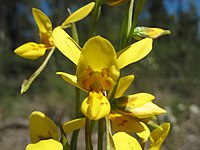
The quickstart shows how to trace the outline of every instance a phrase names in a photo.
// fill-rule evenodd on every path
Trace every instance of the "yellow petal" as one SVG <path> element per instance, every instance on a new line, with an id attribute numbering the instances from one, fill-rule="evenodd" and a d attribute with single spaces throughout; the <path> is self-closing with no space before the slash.
<path id="1" fill-rule="evenodd" d="M 118 53 L 118 61 L 120 69 L 130 64 L 140 60 L 150 53 L 150 52 L 152 49 L 152 44 L 153 40 L 149 38 L 145 38 L 145 39 L 139 41 L 118 52 L 117 55 Z"/>
<path id="2" fill-rule="evenodd" d="M 155 97 L 153 95 L 146 93 L 138 93 L 136 94 L 135 94 L 127 96 L 120 97 L 116 99 L 114 99 L 113 103 L 115 108 L 118 109 L 118 107 L 122 109 L 122 111 L 125 110 L 129 111 L 129 109 L 131 110 L 139 107 L 147 103 L 148 102 L 152 101 Z"/>
<path id="3" fill-rule="evenodd" d="M 160 150 L 160 148 L 164 141 L 166 137 L 167 136 L 170 129 L 170 123 L 165 123 L 161 125 L 162 130 L 159 129 L 161 128 L 157 128 L 153 130 L 150 136 L 150 146 L 149 150 Z"/>
<path id="4" fill-rule="evenodd" d="M 15 50 L 14 52 L 18 55 L 24 58 L 30 59 L 34 60 L 44 55 L 46 51 L 45 45 L 41 44 L 38 44 L 33 42 L 30 42 L 26 43 L 22 45 L 16 49 Z"/>
<path id="5" fill-rule="evenodd" d="M 63 72 L 57 72 L 56 74 L 61 76 L 63 79 L 64 80 L 69 83 L 75 86 L 84 91 L 86 91 L 80 87 L 77 83 L 77 77 L 74 75 Z"/>
<path id="6" fill-rule="evenodd" d="M 127 134 L 124 132 L 118 132 L 114 134 L 113 137 L 114 142 L 116 149 L 117 150 L 142 150 L 142 149 L 138 141 L 133 137 L 128 134 Z"/>
<path id="7" fill-rule="evenodd" d="M 90 119 L 93 120 L 98 120 L 106 116 L 110 113 L 110 104 L 107 98 L 100 92 L 98 93 L 94 92 L 90 92 L 88 96 L 83 102 L 81 106 L 82 113 Z"/>
<path id="8" fill-rule="evenodd" d="M 47 15 L 42 12 L 41 10 L 34 8 L 32 8 L 32 12 L 35 20 L 39 28 L 40 32 L 46 33 L 50 31 L 52 31 L 52 24 L 50 20 Z"/>
<path id="9" fill-rule="evenodd" d="M 109 77 L 115 82 L 116 82 L 119 76 L 119 68 L 117 62 L 117 58 L 115 50 L 109 41 L 99 36 L 97 36 L 88 40 L 81 51 L 81 55 L 78 64 L 76 74 L 78 79 L 78 83 L 80 83 L 80 86 L 82 81 L 88 78 L 88 74 L 87 70 L 91 68 L 92 71 L 97 72 L 102 72 L 102 70 L 107 70 L 108 77 Z"/>
<path id="10" fill-rule="evenodd" d="M 49 140 L 44 140 L 40 141 L 37 143 L 33 144 L 29 144 L 26 146 L 26 150 L 63 150 L 63 147 L 61 143 L 52 139 L 47 139 Z"/>
<path id="11" fill-rule="evenodd" d="M 145 123 L 141 122 L 142 126 L 144 127 L 144 131 L 137 133 L 136 134 L 142 139 L 143 143 L 147 141 L 150 135 L 150 131 L 148 127 L 147 127 Z"/>
<path id="12" fill-rule="evenodd" d="M 117 98 L 123 95 L 125 91 L 126 91 L 133 81 L 134 79 L 134 75 L 130 75 L 120 78 L 117 88 L 114 98 Z"/>
<path id="13" fill-rule="evenodd" d="M 116 132 L 123 132 L 121 131 L 129 133 L 137 132 L 141 132 L 144 131 L 144 128 L 142 124 L 137 120 L 131 116 L 129 116 L 118 114 L 110 114 L 109 117 L 112 123 L 112 129 Z"/>
<path id="14" fill-rule="evenodd" d="M 32 143 L 36 143 L 40 141 L 40 140 L 49 139 L 53 139 L 58 141 L 59 139 L 59 134 L 58 129 L 54 122 L 44 114 L 43 113 L 38 111 L 34 111 L 30 116 L 30 131 L 31 141 Z"/>
<path id="15" fill-rule="evenodd" d="M 40 34 L 41 43 L 48 45 L 52 45 L 51 32 L 52 34 L 52 23 L 48 16 L 41 11 L 41 10 L 34 8 L 32 8 L 32 12 L 35 20 L 38 26 Z"/>
<path id="16" fill-rule="evenodd" d="M 79 119 L 75 119 L 68 122 L 64 123 L 63 128 L 65 133 L 67 134 L 75 130 L 79 129 L 84 126 L 85 126 L 85 118 L 77 118 Z"/>
<path id="17" fill-rule="evenodd" d="M 53 35 L 52 33 L 54 43 L 58 49 L 59 49 L 62 54 L 63 54 L 75 64 L 76 64 L 77 66 L 78 62 L 80 56 L 80 52 L 81 54 L 80 48 L 76 42 L 62 29 L 60 28 L 62 27 L 56 27 L 53 31 Z"/>
<path id="18" fill-rule="evenodd" d="M 77 10 L 68 17 L 62 24 L 62 28 L 66 28 L 70 23 L 73 23 L 83 19 L 84 18 L 91 12 L 95 4 L 96 3 L 92 2 L 84 6 Z"/>
<path id="19" fill-rule="evenodd" d="M 130 113 L 131 111 L 131 115 L 132 115 L 139 118 L 147 118 L 152 117 L 152 116 L 161 114 L 166 113 L 166 111 L 155 104 L 151 102 L 147 102 L 147 103 L 139 107 L 129 110 Z"/>

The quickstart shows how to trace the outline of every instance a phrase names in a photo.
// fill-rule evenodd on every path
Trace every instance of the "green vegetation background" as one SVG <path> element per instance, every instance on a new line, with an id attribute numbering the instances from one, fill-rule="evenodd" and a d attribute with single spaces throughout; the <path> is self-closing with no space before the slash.
<path id="1" fill-rule="evenodd" d="M 41 9 L 50 17 L 54 25 L 59 25 L 67 16 L 67 7 L 73 11 L 78 8 L 89 2 L 89 0 L 82 1 L 80 0 L 42 0 L 26 1 L 28 0 L 14 1 L 2 0 L 0 3 L 0 147 L 4 150 L 13 150 L 11 149 L 19 150 L 24 149 L 25 145 L 29 142 L 28 123 L 28 118 L 30 113 L 35 110 L 39 110 L 44 112 L 54 119 L 61 118 L 65 121 L 72 119 L 74 115 L 73 104 L 75 92 L 74 87 L 64 82 L 54 73 L 57 71 L 68 71 L 75 72 L 75 66 L 57 51 L 55 53 L 44 71 L 25 94 L 20 95 L 20 86 L 23 80 L 33 73 L 43 61 L 44 57 L 34 61 L 24 59 L 14 54 L 14 49 L 24 43 L 30 41 L 39 41 L 38 29 L 32 17 L 31 8 L 34 7 Z M 199 29 L 199 18 L 197 14 L 198 7 L 191 0 L 188 12 L 183 10 L 185 0 L 169 0 L 171 4 L 178 3 L 177 9 L 173 13 L 169 14 L 164 4 L 164 0 L 148 0 L 146 3 L 138 22 L 138 26 L 160 27 L 166 29 L 170 29 L 173 33 L 169 36 L 164 36 L 155 40 L 153 50 L 150 55 L 138 63 L 123 69 L 122 74 L 135 74 L 135 80 L 127 93 L 134 93 L 143 91 L 151 93 L 156 96 L 156 103 L 168 110 L 168 113 L 160 118 L 159 121 L 170 121 L 172 124 L 171 132 L 164 145 L 163 150 L 188 150 L 197 150 L 200 146 L 200 119 L 199 121 L 200 113 L 200 66 L 200 36 L 198 35 Z M 118 48 L 120 31 L 123 15 L 124 6 L 115 7 L 103 6 L 101 16 L 97 28 L 96 34 L 100 35 L 110 40 L 114 45 L 117 50 Z M 78 32 L 83 45 L 88 35 L 89 23 L 89 17 L 84 20 L 77 23 Z"/>

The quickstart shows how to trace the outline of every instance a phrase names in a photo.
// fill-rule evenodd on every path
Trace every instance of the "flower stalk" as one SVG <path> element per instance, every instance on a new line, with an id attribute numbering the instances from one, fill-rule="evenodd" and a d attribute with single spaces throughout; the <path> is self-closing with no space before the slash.
<path id="1" fill-rule="evenodd" d="M 90 129 L 91 121 L 90 122 L 89 118 L 86 117 L 85 133 L 85 138 L 86 150 L 93 150 L 93 148 L 91 136 L 91 127 Z"/>
<path id="2" fill-rule="evenodd" d="M 104 0 L 96 0 L 95 3 L 95 4 L 92 15 L 91 24 L 88 37 L 89 40 L 90 36 L 91 38 L 96 28 L 96 26 L 98 22 L 98 20 L 100 16 L 101 11 L 101 7 L 103 3 L 102 1 Z"/>
<path id="3" fill-rule="evenodd" d="M 103 150 L 103 145 L 104 137 L 103 139 L 104 133 L 104 127 L 105 119 L 103 118 L 99 120 L 98 123 L 98 148 L 96 149 L 101 150 Z"/>

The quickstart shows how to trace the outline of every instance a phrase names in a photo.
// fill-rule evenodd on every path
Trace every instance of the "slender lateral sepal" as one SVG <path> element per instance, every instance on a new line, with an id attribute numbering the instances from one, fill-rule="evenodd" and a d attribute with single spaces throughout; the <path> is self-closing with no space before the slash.
<path id="1" fill-rule="evenodd" d="M 21 86 L 21 94 L 22 94 L 27 91 L 32 83 L 40 74 L 44 69 L 46 66 L 53 53 L 55 49 L 55 47 L 53 47 L 42 64 L 29 78 L 24 80 Z"/>

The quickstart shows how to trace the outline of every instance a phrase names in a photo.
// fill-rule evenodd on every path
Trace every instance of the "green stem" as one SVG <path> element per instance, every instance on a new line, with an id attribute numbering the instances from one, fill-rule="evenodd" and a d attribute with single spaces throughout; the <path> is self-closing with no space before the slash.
<path id="1" fill-rule="evenodd" d="M 75 90 L 76 94 L 75 103 L 75 117 L 78 118 L 80 117 L 80 89 L 76 88 Z M 78 137 L 79 133 L 80 130 L 75 130 L 75 132 L 74 130 L 71 138 L 70 147 L 72 150 L 76 150 L 77 146 Z M 72 33 L 72 37 L 78 44 L 79 42 L 79 41 L 77 29 L 75 23 L 72 23 L 71 26 Z M 69 11 L 68 9 L 69 13 L 71 13 L 70 10 Z"/>
<path id="2" fill-rule="evenodd" d="M 96 28 L 96 24 L 97 24 L 101 11 L 101 7 L 102 3 L 101 1 L 103 0 L 96 0 L 95 3 L 95 4 L 92 15 L 91 27 L 90 28 L 88 39 L 92 36 Z"/>
<path id="3" fill-rule="evenodd" d="M 127 42 L 128 38 L 131 28 L 132 24 L 133 8 L 134 4 L 134 0 L 131 0 L 130 3 L 127 3 L 127 7 L 126 10 L 125 15 L 122 26 L 120 40 L 120 49 L 124 48 L 125 47 L 126 47 Z"/>
<path id="4" fill-rule="evenodd" d="M 74 131 L 73 130 L 72 138 L 71 136 L 70 149 L 72 150 L 76 150 L 77 148 L 77 142 L 80 129 L 79 131 L 79 129 Z"/>
<path id="5" fill-rule="evenodd" d="M 78 118 L 80 117 L 80 89 L 76 88 L 76 92 L 75 107 L 75 117 Z M 73 132 L 71 139 L 70 146 L 70 147 L 72 150 L 76 150 L 77 146 L 78 137 L 80 129 L 79 131 L 79 129 L 74 131 Z"/>
<path id="6" fill-rule="evenodd" d="M 48 54 L 46 58 L 42 64 L 29 78 L 24 80 L 21 86 L 21 94 L 22 94 L 27 91 L 32 83 L 40 74 L 42 72 L 46 66 L 53 53 L 55 49 L 55 47 L 53 47 Z"/>
<path id="7" fill-rule="evenodd" d="M 134 31 L 134 29 L 136 26 L 137 21 L 140 13 L 144 5 L 145 1 L 146 0 L 138 0 L 137 3 L 136 8 L 133 19 L 131 29 L 128 36 L 127 45 L 131 43 L 132 36 Z"/>
<path id="8" fill-rule="evenodd" d="M 103 142 L 104 128 L 104 118 L 103 118 L 99 120 L 98 123 L 98 150 L 103 150 Z"/>
<path id="9" fill-rule="evenodd" d="M 80 117 L 80 89 L 76 87 L 76 98 L 75 102 L 77 102 L 75 104 L 76 110 L 75 114 L 77 119 L 78 118 Z"/>
<path id="10" fill-rule="evenodd" d="M 86 142 L 85 140 L 86 146 L 86 150 L 93 150 L 92 142 L 91 137 L 90 121 L 89 118 L 86 117 L 85 133 L 85 138 Z"/>

